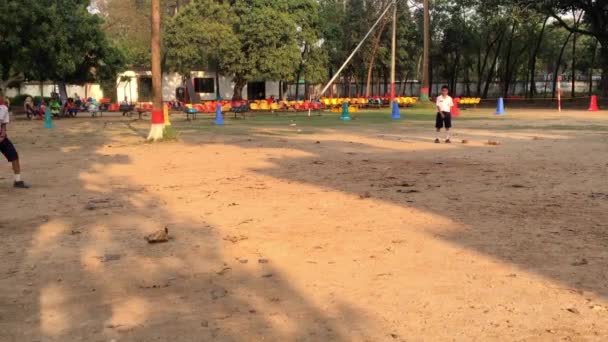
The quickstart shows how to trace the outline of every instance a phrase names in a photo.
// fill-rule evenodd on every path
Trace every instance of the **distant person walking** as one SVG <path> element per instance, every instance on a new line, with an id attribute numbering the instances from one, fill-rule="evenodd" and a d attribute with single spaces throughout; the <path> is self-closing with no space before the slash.
<path id="1" fill-rule="evenodd" d="M 0 96 L 0 151 L 6 158 L 8 162 L 12 163 L 15 178 L 14 185 L 15 188 L 29 188 L 29 186 L 21 179 L 19 157 L 17 152 L 14 146 L 7 136 L 7 126 L 10 120 L 9 115 L 9 110 L 7 104 L 2 96 Z"/>

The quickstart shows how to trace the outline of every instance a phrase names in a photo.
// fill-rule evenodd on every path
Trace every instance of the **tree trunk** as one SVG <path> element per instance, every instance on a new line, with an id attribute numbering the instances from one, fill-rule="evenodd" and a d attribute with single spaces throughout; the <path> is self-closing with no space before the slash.
<path id="1" fill-rule="evenodd" d="M 216 97 L 218 100 L 223 97 L 221 95 L 220 82 L 220 77 L 218 69 L 216 68 L 215 78 L 216 86 Z"/>
<path id="2" fill-rule="evenodd" d="M 517 26 L 515 22 L 512 25 L 508 43 L 506 60 L 505 63 L 505 72 L 503 78 L 503 97 L 508 97 L 508 92 L 509 88 L 511 67 L 510 68 L 511 62 L 512 48 L 513 44 L 515 31 Z"/>
<path id="3" fill-rule="evenodd" d="M 603 96 L 608 96 L 608 41 L 601 41 L 600 56 L 600 64 L 602 68 L 601 90 Z"/>
<path id="4" fill-rule="evenodd" d="M 430 9 L 429 0 L 423 0 L 423 52 L 422 71 L 420 97 L 422 101 L 427 101 L 429 97 L 430 79 L 430 51 L 431 47 L 430 28 Z"/>
<path id="5" fill-rule="evenodd" d="M 346 89 L 345 94 L 346 92 L 346 97 L 350 97 L 351 91 L 351 84 L 352 78 L 350 75 L 347 79 Z"/>
<path id="6" fill-rule="evenodd" d="M 576 77 L 575 79 L 576 69 L 576 47 L 577 33 L 573 32 L 572 60 L 572 64 L 571 68 L 572 72 L 571 89 L 571 97 L 574 98 L 575 96 L 575 85 Z M 576 14 L 576 13 L 573 9 L 573 17 L 575 21 L 575 27 L 579 28 L 578 27 L 581 21 L 583 14 L 582 12 L 577 19 Z"/>
<path id="7" fill-rule="evenodd" d="M 571 98 L 575 98 L 576 77 L 576 44 L 577 34 L 573 32 L 573 38 L 572 55 L 571 76 Z"/>
<path id="8" fill-rule="evenodd" d="M 404 97 L 406 94 L 406 90 L 409 77 L 409 72 L 407 72 L 405 78 L 404 82 L 401 85 L 400 92 Z"/>
<path id="9" fill-rule="evenodd" d="M 296 75 L 296 84 L 295 95 L 296 101 L 298 100 L 299 96 L 299 81 L 301 74 L 301 72 L 302 68 L 300 67 L 297 72 Z"/>
<path id="10" fill-rule="evenodd" d="M 450 88 L 452 92 L 453 95 L 458 96 L 457 91 L 457 86 L 459 67 L 461 55 L 460 56 L 460 51 L 457 51 L 456 54 L 453 64 L 451 72 Z"/>
<path id="11" fill-rule="evenodd" d="M 529 63 L 529 69 L 530 93 L 529 91 L 530 98 L 533 98 L 536 92 L 537 92 L 536 88 L 535 77 L 536 67 L 536 63 L 538 52 L 542 43 L 547 22 L 548 22 L 549 16 L 546 16 L 540 33 L 534 49 Z"/>
<path id="12" fill-rule="evenodd" d="M 152 79 L 153 101 L 153 111 L 151 116 L 152 120 L 151 127 L 148 139 L 155 141 L 163 138 L 164 124 L 164 117 L 162 99 L 162 81 L 160 41 L 160 27 L 161 21 L 160 0 L 152 0 L 151 27 L 151 49 Z"/>
<path id="13" fill-rule="evenodd" d="M 242 92 L 247 83 L 247 80 L 238 75 L 236 75 L 234 81 L 235 83 L 234 88 L 232 101 L 238 101 L 243 100 Z"/>
<path id="14" fill-rule="evenodd" d="M 588 95 L 591 96 L 593 95 L 593 72 L 595 65 L 595 61 L 597 53 L 598 40 L 596 38 L 592 51 L 592 57 L 590 65 L 589 74 L 589 86 Z"/>
<path id="15" fill-rule="evenodd" d="M 500 51 L 503 42 L 504 36 L 505 35 L 501 35 L 501 37 L 498 42 L 498 43 L 492 64 L 487 76 L 482 96 L 483 98 L 487 98 L 489 89 L 490 86 L 494 77 L 494 74 L 496 67 Z"/>
<path id="16" fill-rule="evenodd" d="M 430 98 L 430 96 L 432 92 L 431 91 L 433 83 L 433 74 L 434 76 L 433 69 L 433 61 L 431 56 L 429 59 L 429 63 L 428 80 L 428 84 L 429 90 L 428 94 Z"/>
<path id="17" fill-rule="evenodd" d="M 486 51 L 483 59 L 483 63 L 481 63 L 481 46 L 478 52 L 478 57 L 477 78 L 478 82 L 477 83 L 477 87 L 476 92 L 477 96 L 481 96 L 483 80 L 483 76 L 487 67 L 487 63 L 492 51 L 492 49 L 497 42 L 501 41 L 504 35 L 501 31 L 501 33 L 497 34 L 496 38 L 489 43 L 486 49 Z"/>
<path id="18" fill-rule="evenodd" d="M 370 59 L 368 66 L 366 88 L 365 97 L 367 98 L 371 95 L 369 90 L 371 85 L 375 60 L 379 46 L 381 42 L 381 38 L 387 22 L 387 20 L 383 20 L 380 28 L 377 33 L 377 34 L 374 38 Z"/>
<path id="19" fill-rule="evenodd" d="M 570 32 L 567 37 L 560 51 L 556 65 L 554 71 L 553 77 L 552 94 L 552 98 L 555 98 L 556 94 L 557 86 L 557 80 L 562 59 L 565 49 L 573 33 L 571 32 Z"/>
<path id="20" fill-rule="evenodd" d="M 285 98 L 286 98 L 286 94 L 288 90 L 288 85 L 284 80 L 282 83 L 282 95 L 281 100 Z M 331 86 L 332 90 L 332 94 L 333 92 L 333 85 Z"/>
<path id="21" fill-rule="evenodd" d="M 381 87 L 381 78 L 379 77 L 380 75 L 380 70 L 376 70 L 378 71 L 378 77 L 376 77 L 376 95 L 378 96 L 382 96 Z"/>
<path id="22" fill-rule="evenodd" d="M 464 72 L 464 73 L 465 93 L 467 97 L 471 97 L 470 79 L 469 72 L 470 72 L 469 67 L 465 67 Z"/>
<path id="23" fill-rule="evenodd" d="M 384 92 L 383 96 L 386 96 L 388 92 L 388 88 L 389 82 L 388 76 L 389 72 L 388 72 L 387 68 L 384 68 L 383 72 L 384 80 Z"/>

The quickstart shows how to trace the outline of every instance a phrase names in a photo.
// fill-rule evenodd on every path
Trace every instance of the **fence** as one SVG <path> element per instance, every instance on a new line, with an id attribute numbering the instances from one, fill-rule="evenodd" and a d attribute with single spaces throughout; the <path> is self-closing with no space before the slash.
<path id="1" fill-rule="evenodd" d="M 333 93 L 333 97 L 355 97 L 365 94 L 366 87 L 366 83 L 359 83 L 353 82 L 349 84 L 345 83 L 337 83 L 332 86 L 324 96 L 329 97 Z M 477 83 L 470 83 L 458 82 L 455 89 L 450 90 L 452 95 L 461 97 L 468 96 L 481 97 L 484 91 L 485 83 L 481 84 L 481 95 L 477 91 Z M 398 96 L 419 96 L 420 92 L 420 84 L 418 81 L 396 82 L 396 91 Z M 591 85 L 595 91 L 599 85 L 600 80 L 579 80 L 575 81 L 575 94 L 578 96 L 587 96 Z M 536 90 L 535 97 L 540 98 L 551 98 L 553 87 L 553 80 L 547 80 L 545 81 L 536 81 Z M 510 84 L 508 96 L 516 96 L 525 97 L 529 92 L 529 83 L 522 81 L 515 81 Z M 390 84 L 374 81 L 371 86 L 370 96 L 384 96 L 390 92 Z M 289 84 L 285 93 L 287 97 L 291 98 L 295 97 L 296 91 L 296 87 L 298 87 L 298 98 L 303 99 L 305 95 L 305 84 Z M 487 98 L 495 98 L 503 96 L 503 82 L 493 82 L 489 84 Z M 431 95 L 439 94 L 442 86 L 449 83 L 446 81 L 434 81 L 431 88 Z M 561 84 L 561 91 L 564 96 L 570 96 L 571 92 L 571 81 L 563 81 Z M 321 85 L 314 85 L 309 88 L 310 92 L 313 97 L 319 95 L 318 93 L 321 89 Z"/>

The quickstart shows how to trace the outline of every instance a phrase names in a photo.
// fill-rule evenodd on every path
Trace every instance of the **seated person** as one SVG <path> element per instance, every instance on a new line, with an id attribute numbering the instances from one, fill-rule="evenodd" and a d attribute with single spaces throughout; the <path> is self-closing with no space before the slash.
<path id="1" fill-rule="evenodd" d="M 40 119 L 41 117 L 45 115 L 46 111 L 46 102 L 42 99 L 39 106 L 39 111 L 38 111 Z"/>
<path id="2" fill-rule="evenodd" d="M 78 113 L 78 109 L 73 98 L 68 98 L 62 109 L 63 116 L 67 114 L 73 116 Z"/>
<path id="3" fill-rule="evenodd" d="M 129 102 L 127 97 L 125 96 L 123 100 L 123 101 L 120 102 L 119 110 L 121 111 L 123 116 L 125 116 L 129 113 L 131 112 L 132 108 L 130 102 Z"/>
<path id="4" fill-rule="evenodd" d="M 32 98 L 31 97 L 27 97 L 24 103 L 24 109 L 26 114 L 28 118 L 32 118 L 36 117 L 40 115 L 40 113 L 36 107 L 35 106 Z"/>
<path id="5" fill-rule="evenodd" d="M 89 100 L 87 103 L 87 108 L 89 112 L 90 112 L 92 117 L 94 117 L 100 112 L 98 104 L 96 100 L 94 99 L 89 98 Z"/>

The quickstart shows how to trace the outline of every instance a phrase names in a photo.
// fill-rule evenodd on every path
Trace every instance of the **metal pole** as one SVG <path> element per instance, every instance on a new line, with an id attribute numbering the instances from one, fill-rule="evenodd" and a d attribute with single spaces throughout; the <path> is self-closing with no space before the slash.
<path id="1" fill-rule="evenodd" d="M 382 19 L 387 13 L 393 4 L 390 4 L 379 17 L 377 20 L 354 50 L 344 63 L 327 84 L 322 90 L 318 96 L 322 96 L 336 79 L 338 78 L 340 74 L 361 47 L 365 41 L 370 35 Z"/>
<path id="2" fill-rule="evenodd" d="M 397 5 L 396 0 L 393 0 L 393 23 L 392 42 L 392 46 L 391 69 L 391 84 L 390 97 L 391 103 L 395 103 L 395 93 L 396 71 L 396 45 L 397 23 Z"/>

